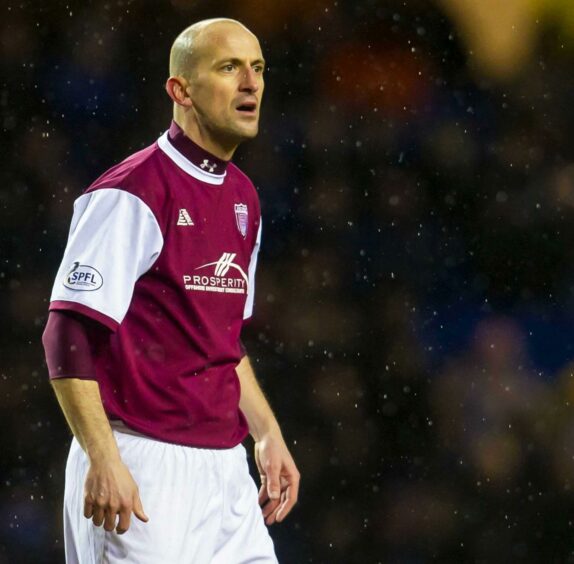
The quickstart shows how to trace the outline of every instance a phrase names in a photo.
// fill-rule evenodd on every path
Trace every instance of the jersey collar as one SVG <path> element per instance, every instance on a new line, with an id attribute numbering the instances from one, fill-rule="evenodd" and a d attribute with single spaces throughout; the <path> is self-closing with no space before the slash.
<path id="1" fill-rule="evenodd" d="M 225 161 L 216 157 L 198 145 L 184 134 L 183 130 L 173 120 L 170 127 L 158 140 L 158 144 L 161 150 L 181 168 L 196 179 L 212 184 L 218 185 L 222 184 L 226 175 L 226 171 L 229 161 Z"/>

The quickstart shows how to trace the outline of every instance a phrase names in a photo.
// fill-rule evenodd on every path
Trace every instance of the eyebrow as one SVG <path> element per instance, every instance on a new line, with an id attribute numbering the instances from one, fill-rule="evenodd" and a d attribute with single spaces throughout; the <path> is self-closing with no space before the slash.
<path id="1" fill-rule="evenodd" d="M 238 58 L 234 57 L 229 57 L 227 58 L 223 58 L 215 62 L 215 66 L 218 66 L 226 62 L 227 62 L 240 65 L 244 63 L 244 61 Z M 261 58 L 258 58 L 250 63 L 251 65 L 252 66 L 260 64 L 264 66 L 265 64 L 265 60 Z"/>

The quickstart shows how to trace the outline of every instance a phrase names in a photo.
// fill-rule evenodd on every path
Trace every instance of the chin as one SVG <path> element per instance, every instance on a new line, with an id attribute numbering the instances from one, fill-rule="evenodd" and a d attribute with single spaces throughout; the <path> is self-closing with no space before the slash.
<path id="1" fill-rule="evenodd" d="M 251 131 L 246 134 L 246 138 L 249 139 L 255 138 L 258 134 L 258 128 Z"/>
<path id="2" fill-rule="evenodd" d="M 254 127 L 256 128 L 243 129 L 239 132 L 238 132 L 242 140 L 247 140 L 252 139 L 256 137 L 258 133 L 258 127 Z"/>

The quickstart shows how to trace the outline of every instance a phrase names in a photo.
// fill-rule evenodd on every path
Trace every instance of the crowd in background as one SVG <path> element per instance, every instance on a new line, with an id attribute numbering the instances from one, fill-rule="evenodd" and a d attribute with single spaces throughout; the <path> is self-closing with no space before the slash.
<path id="1" fill-rule="evenodd" d="M 245 328 L 244 341 L 302 473 L 301 504 L 285 523 L 271 529 L 281 563 L 443 563 L 574 562 L 574 107 L 574 7 L 566 0 L 507 0 L 503 9 L 493 0 L 287 1 L 212 2 L 124 0 L 113 2 L 5 2 L 0 9 L 0 111 L 3 164 L 0 170 L 0 564 L 63 562 L 61 507 L 64 468 L 70 435 L 50 388 L 40 343 L 52 284 L 64 249 L 74 200 L 95 177 L 130 153 L 151 143 L 169 126 L 172 105 L 163 90 L 170 44 L 184 27 L 200 19 L 222 15 L 240 19 L 259 36 L 268 64 L 260 136 L 239 150 L 234 161 L 255 181 L 262 202 L 264 231 L 258 274 L 254 320 Z"/>

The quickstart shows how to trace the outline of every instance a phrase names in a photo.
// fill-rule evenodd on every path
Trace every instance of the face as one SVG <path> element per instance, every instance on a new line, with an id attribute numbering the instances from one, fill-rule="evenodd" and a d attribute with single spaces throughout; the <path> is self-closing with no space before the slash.
<path id="1" fill-rule="evenodd" d="M 209 132 L 214 141 L 229 145 L 238 144 L 243 140 L 255 137 L 258 131 L 259 114 L 264 85 L 263 77 L 264 63 L 258 39 L 246 30 L 237 25 L 225 24 L 205 31 L 205 36 L 200 39 L 197 49 L 197 58 L 193 74 L 190 78 L 187 91 L 193 104 L 192 109 L 195 113 L 200 128 Z"/>

